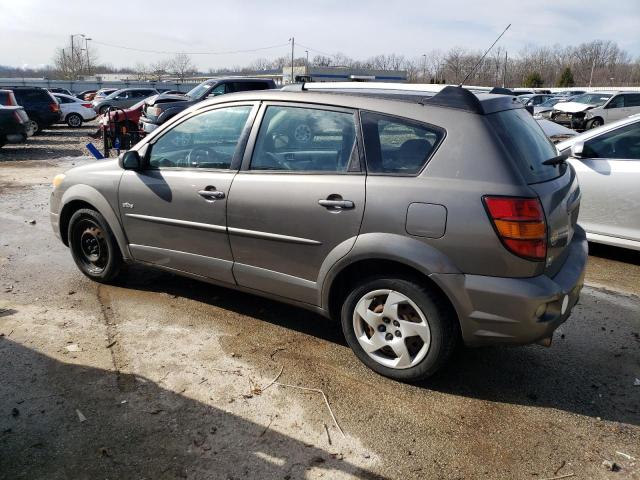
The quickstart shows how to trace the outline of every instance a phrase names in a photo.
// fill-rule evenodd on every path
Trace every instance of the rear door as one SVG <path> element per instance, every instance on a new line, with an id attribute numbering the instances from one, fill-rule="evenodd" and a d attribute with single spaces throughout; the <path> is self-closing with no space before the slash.
<path id="1" fill-rule="evenodd" d="M 580 217 L 580 222 L 588 232 L 598 234 L 633 240 L 640 241 L 640 167 L 640 121 L 602 134 L 584 142 L 583 158 L 570 160 L 578 175 L 583 195 Z"/>
<path id="2" fill-rule="evenodd" d="M 233 270 L 238 285 L 316 305 L 319 297 L 317 279 L 324 261 L 335 262 L 352 248 L 359 231 L 365 204 L 365 175 L 361 169 L 357 119 L 354 111 L 342 108 L 280 103 L 265 103 L 260 111 L 261 124 L 254 128 L 241 170 L 235 178 L 231 189 L 228 210 L 228 228 L 231 247 L 235 261 Z"/>
<path id="3" fill-rule="evenodd" d="M 138 171 L 126 170 L 122 177 L 119 189 L 120 214 L 133 256 L 138 260 L 233 284 L 232 257 L 226 229 L 227 205 L 230 187 L 241 161 L 241 152 L 249 132 L 249 126 L 255 113 L 253 103 L 219 106 L 190 116 L 171 127 L 149 145 L 145 157 L 145 167 Z"/>

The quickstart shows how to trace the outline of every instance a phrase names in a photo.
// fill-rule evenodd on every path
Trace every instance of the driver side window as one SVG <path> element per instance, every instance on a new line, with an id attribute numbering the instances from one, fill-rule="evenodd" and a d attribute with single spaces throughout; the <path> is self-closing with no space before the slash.
<path id="1" fill-rule="evenodd" d="M 152 145 L 148 163 L 150 168 L 198 168 L 229 169 L 241 135 L 253 106 L 248 105 L 222 108 L 208 111 L 192 117 L 176 125 L 165 133 Z"/>
<path id="2" fill-rule="evenodd" d="M 640 160 L 640 121 L 603 134 L 593 139 L 587 141 L 584 145 L 583 156 L 588 158 L 627 159 L 636 160 Z"/>

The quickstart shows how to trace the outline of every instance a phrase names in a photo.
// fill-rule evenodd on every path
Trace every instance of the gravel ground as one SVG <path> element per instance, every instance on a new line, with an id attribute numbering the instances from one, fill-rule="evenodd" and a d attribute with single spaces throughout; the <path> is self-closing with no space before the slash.
<path id="1" fill-rule="evenodd" d="M 7 161 L 42 160 L 51 160 L 68 157 L 75 157 L 90 154 L 84 145 L 92 141 L 98 149 L 102 150 L 101 140 L 94 140 L 88 136 L 98 130 L 97 120 L 85 123 L 81 128 L 71 128 L 64 124 L 55 125 L 44 131 L 40 135 L 32 136 L 23 144 L 8 144 L 0 149 L 0 162 Z"/>
<path id="2" fill-rule="evenodd" d="M 439 376 L 420 385 L 403 385 L 378 376 L 359 363 L 347 347 L 337 325 L 303 310 L 157 271 L 134 267 L 118 286 L 96 285 L 78 273 L 67 249 L 52 235 L 47 216 L 51 177 L 89 158 L 52 158 L 48 151 L 59 151 L 59 157 L 84 154 L 82 147 L 89 128 L 76 130 L 60 127 L 24 146 L 0 150 L 0 328 L 0 479 L 190 478 L 207 479 L 387 478 L 392 479 L 545 479 L 573 474 L 576 479 L 640 479 L 640 386 L 633 385 L 640 372 L 640 255 L 609 248 L 595 247 L 581 301 L 568 322 L 561 327 L 551 348 L 538 347 L 463 349 Z M 271 383 L 277 378 L 279 383 L 323 390 L 339 425 L 335 424 L 320 394 Z M 614 461 L 621 469 L 615 473 L 602 466 L 603 461 Z"/>

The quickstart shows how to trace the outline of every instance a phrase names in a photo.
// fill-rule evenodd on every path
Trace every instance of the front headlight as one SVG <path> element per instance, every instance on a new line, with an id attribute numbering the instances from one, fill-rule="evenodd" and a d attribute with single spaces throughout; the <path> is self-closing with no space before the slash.
<path id="1" fill-rule="evenodd" d="M 53 179 L 52 183 L 54 188 L 58 188 L 63 182 L 66 177 L 66 175 L 62 173 L 57 175 L 53 178 Z"/>

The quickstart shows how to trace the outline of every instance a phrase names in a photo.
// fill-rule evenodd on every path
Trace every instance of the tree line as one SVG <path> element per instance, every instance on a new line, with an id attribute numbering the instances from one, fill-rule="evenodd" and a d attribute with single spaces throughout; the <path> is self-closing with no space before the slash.
<path id="1" fill-rule="evenodd" d="M 327 67 L 342 67 L 354 69 L 391 70 L 405 70 L 410 82 L 435 83 L 461 83 L 471 72 L 466 85 L 551 87 L 558 86 L 640 86 L 640 57 L 634 59 L 614 42 L 606 40 L 596 40 L 574 46 L 528 46 L 518 52 L 508 52 L 502 47 L 495 48 L 481 61 L 482 52 L 462 47 L 453 47 L 448 50 L 430 50 L 420 56 L 412 57 L 394 53 L 377 55 L 363 60 L 349 57 L 341 53 L 294 58 L 294 66 Z M 97 53 L 87 48 L 74 48 L 72 57 L 70 48 L 56 50 L 52 66 L 28 71 L 21 69 L 0 66 L 0 76 L 45 76 L 49 78 L 72 79 L 81 74 L 112 73 L 127 73 L 131 77 L 141 80 L 157 80 L 171 76 L 180 80 L 195 75 L 212 75 L 228 73 L 253 73 L 261 71 L 279 71 L 291 65 L 291 57 L 287 55 L 274 58 L 259 58 L 249 64 L 223 68 L 209 69 L 206 73 L 198 71 L 190 57 L 183 53 L 148 64 L 140 63 L 131 68 L 116 68 L 98 62 Z"/>

